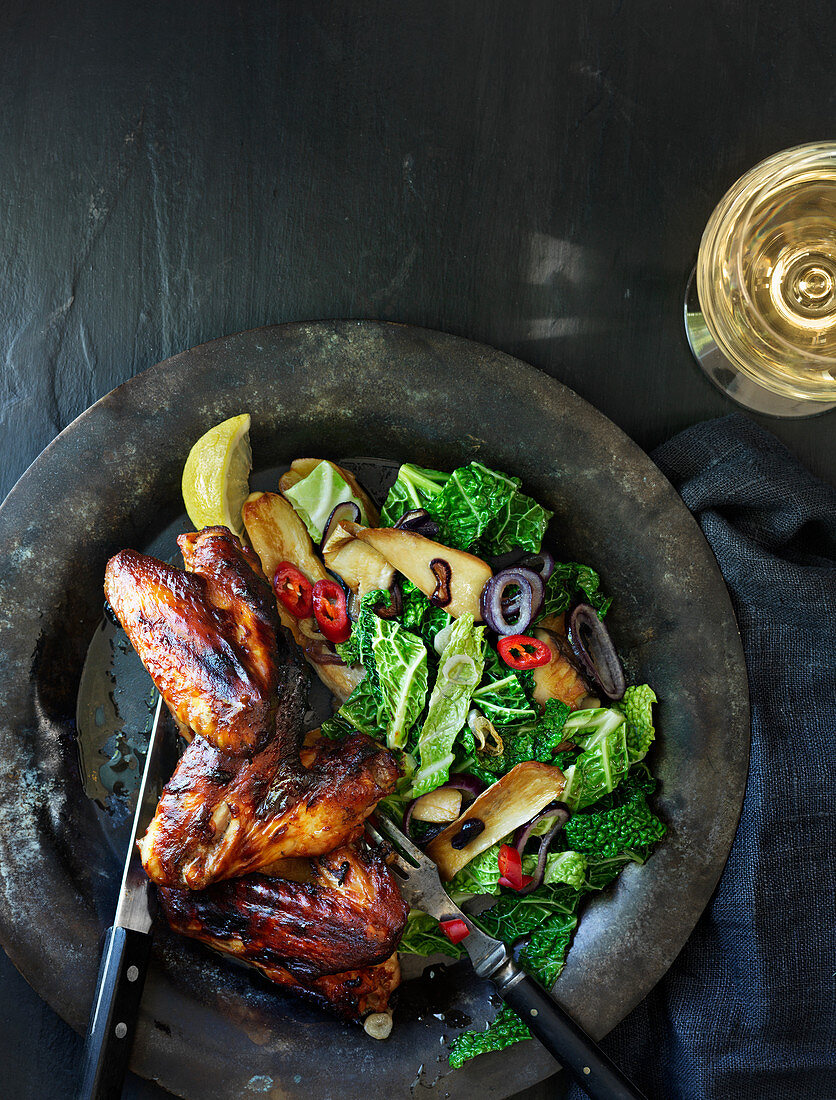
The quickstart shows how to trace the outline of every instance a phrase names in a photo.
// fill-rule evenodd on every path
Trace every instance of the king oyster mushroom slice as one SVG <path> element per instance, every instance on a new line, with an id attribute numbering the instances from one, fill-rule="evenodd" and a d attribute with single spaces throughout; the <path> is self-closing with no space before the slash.
<path id="1" fill-rule="evenodd" d="M 444 608 L 455 619 L 469 612 L 477 622 L 481 620 L 480 597 L 484 584 L 493 576 L 489 565 L 474 555 L 448 547 L 413 532 L 389 528 L 368 528 L 359 529 L 356 537 L 376 550 L 426 595 L 431 598 L 439 585 L 438 566 L 433 568 L 434 563 L 443 562 L 449 566 L 449 601 L 445 601 Z"/>
<path id="2" fill-rule="evenodd" d="M 427 845 L 426 852 L 438 867 L 441 878 L 447 882 L 463 867 L 479 854 L 529 820 L 551 802 L 559 799 L 565 787 L 565 778 L 562 772 L 554 766 L 529 760 L 519 764 L 480 794 L 456 820 Z M 455 843 L 466 823 L 479 821 L 485 826 L 460 848 Z"/>
<path id="3" fill-rule="evenodd" d="M 323 554 L 326 566 L 344 580 L 348 587 L 361 598 L 368 592 L 377 589 L 387 590 L 391 588 L 395 575 L 395 567 L 372 546 L 358 538 L 358 533 L 364 529 L 360 524 L 344 521 L 335 528 L 324 548 Z"/>
<path id="4" fill-rule="evenodd" d="M 277 493 L 252 493 L 242 508 L 242 518 L 251 544 L 259 558 L 266 577 L 271 584 L 280 561 L 289 561 L 301 571 L 312 584 L 328 577 L 325 567 L 315 554 L 312 541 L 304 525 L 289 502 Z M 364 669 L 337 664 L 322 664 L 317 659 L 325 640 L 304 632 L 299 619 L 294 616 L 277 600 L 278 609 L 282 624 L 287 628 L 311 665 L 325 685 L 344 702 L 364 676 Z"/>
<path id="5" fill-rule="evenodd" d="M 279 480 L 279 488 L 282 493 L 306 477 L 323 461 L 327 461 L 330 465 L 349 486 L 355 498 L 361 503 L 370 523 L 376 525 L 379 521 L 379 513 L 376 507 L 368 495 L 351 472 L 328 460 L 313 458 L 303 458 L 294 460 L 289 470 L 282 474 Z"/>

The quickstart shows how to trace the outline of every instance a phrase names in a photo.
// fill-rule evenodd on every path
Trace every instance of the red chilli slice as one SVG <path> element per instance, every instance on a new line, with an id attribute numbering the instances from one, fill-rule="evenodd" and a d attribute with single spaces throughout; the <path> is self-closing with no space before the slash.
<path id="1" fill-rule="evenodd" d="M 517 886 L 507 878 L 501 875 L 498 881 L 500 886 L 515 890 L 519 890 L 528 886 L 533 880 L 533 876 L 527 875 L 522 875 L 521 886 Z"/>
<path id="2" fill-rule="evenodd" d="M 351 634 L 351 623 L 347 612 L 346 597 L 343 589 L 336 581 L 329 579 L 320 579 L 313 587 L 312 594 L 313 612 L 320 629 L 325 638 L 332 643 L 339 643 L 347 641 Z"/>
<path id="3" fill-rule="evenodd" d="M 274 574 L 273 587 L 277 598 L 288 611 L 297 618 L 301 619 L 311 617 L 313 613 L 312 593 L 313 587 L 307 577 L 294 565 L 287 561 L 281 561 Z"/>
<path id="4" fill-rule="evenodd" d="M 520 670 L 525 670 L 543 666 L 549 663 L 551 659 L 551 652 L 547 644 L 533 637 L 519 634 L 501 637 L 497 644 L 497 649 L 501 658 L 509 667 Z"/>
<path id="5" fill-rule="evenodd" d="M 500 873 L 500 884 L 515 890 L 521 890 L 525 884 L 523 872 L 521 855 L 517 849 L 504 843 L 500 849 L 498 856 L 498 865 Z"/>
<path id="6" fill-rule="evenodd" d="M 457 944 L 469 935 L 469 930 L 464 920 L 460 919 L 454 919 L 452 920 L 440 922 L 440 927 L 452 944 Z"/>

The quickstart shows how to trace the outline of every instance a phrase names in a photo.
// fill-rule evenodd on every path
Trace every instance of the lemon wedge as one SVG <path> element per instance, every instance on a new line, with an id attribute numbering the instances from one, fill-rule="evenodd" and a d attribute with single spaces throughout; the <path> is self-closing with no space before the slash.
<path id="1" fill-rule="evenodd" d="M 243 532 L 242 507 L 249 493 L 248 480 L 252 465 L 252 454 L 249 440 L 250 414 L 243 414 L 228 419 L 210 429 L 192 447 L 185 464 L 182 477 L 182 494 L 188 516 L 197 530 L 207 526 L 223 525 L 241 538 Z"/>

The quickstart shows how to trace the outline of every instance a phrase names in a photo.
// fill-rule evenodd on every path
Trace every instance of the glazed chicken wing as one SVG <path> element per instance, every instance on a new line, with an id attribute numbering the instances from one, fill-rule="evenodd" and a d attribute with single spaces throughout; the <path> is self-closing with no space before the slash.
<path id="1" fill-rule="evenodd" d="M 332 975 L 326 975 L 307 984 L 300 981 L 284 982 L 281 970 L 273 970 L 263 965 L 255 964 L 269 979 L 278 984 L 284 984 L 296 994 L 322 1008 L 326 1008 L 349 1020 L 359 1020 L 371 1013 L 382 1013 L 388 1010 L 390 997 L 400 984 L 401 973 L 397 953 L 384 962 L 374 966 Z"/>
<path id="2" fill-rule="evenodd" d="M 336 743 L 323 738 L 315 744 L 309 768 L 303 767 L 296 749 L 295 761 L 288 760 L 287 739 L 279 732 L 263 751 L 246 763 L 227 757 L 198 737 L 190 744 L 164 791 L 156 813 L 144 838 L 138 842 L 145 871 L 158 884 L 201 890 L 213 882 L 260 870 L 280 858 L 320 856 L 345 844 L 380 799 L 393 791 L 400 770 L 391 754 L 369 738 L 359 733 Z"/>
<path id="3" fill-rule="evenodd" d="M 263 966 L 286 969 L 297 981 L 310 982 L 323 976 L 359 969 L 383 962 L 395 951 L 409 913 L 381 851 L 359 840 L 328 855 L 309 861 L 293 861 L 286 879 L 282 863 L 271 868 L 271 876 L 251 875 L 215 885 L 199 892 L 161 887 L 158 893 L 171 928 L 248 961 L 255 959 Z"/>
<path id="4" fill-rule="evenodd" d="M 272 737 L 276 713 L 279 658 L 278 619 L 273 592 L 263 577 L 258 560 L 224 527 L 213 527 L 178 539 L 188 567 L 185 571 L 129 549 L 120 552 L 108 562 L 105 577 L 105 595 L 170 709 L 179 720 L 224 753 L 251 755 Z"/>
<path id="5" fill-rule="evenodd" d="M 138 843 L 146 873 L 159 885 L 159 898 L 173 928 L 255 966 L 272 981 L 351 1020 L 384 1010 L 401 977 L 395 950 L 409 912 L 381 853 L 358 838 L 364 819 L 394 787 L 400 771 L 391 753 L 361 733 L 335 742 L 309 735 L 310 743 L 300 749 L 304 697 L 301 680 L 281 633 L 274 596 L 253 556 L 223 527 L 179 537 L 187 570 L 180 570 L 132 551 L 123 551 L 108 563 L 105 594 L 176 718 L 196 733 L 166 787 L 148 831 Z"/>

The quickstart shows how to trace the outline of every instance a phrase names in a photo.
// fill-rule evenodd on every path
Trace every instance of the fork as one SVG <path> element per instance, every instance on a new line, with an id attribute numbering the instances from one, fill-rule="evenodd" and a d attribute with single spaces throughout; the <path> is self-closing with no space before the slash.
<path id="1" fill-rule="evenodd" d="M 391 851 L 391 867 L 400 880 L 401 892 L 411 907 L 426 912 L 442 922 L 456 920 L 464 923 L 468 931 L 462 940 L 477 975 L 493 982 L 501 998 L 517 1012 L 532 1033 L 560 1063 L 577 1084 L 594 1100 L 646 1100 L 600 1048 L 535 980 L 516 964 L 506 945 L 482 931 L 449 897 L 441 884 L 436 864 L 387 818 L 379 814 L 374 825 L 366 821 L 366 832 L 374 842 Z"/>

